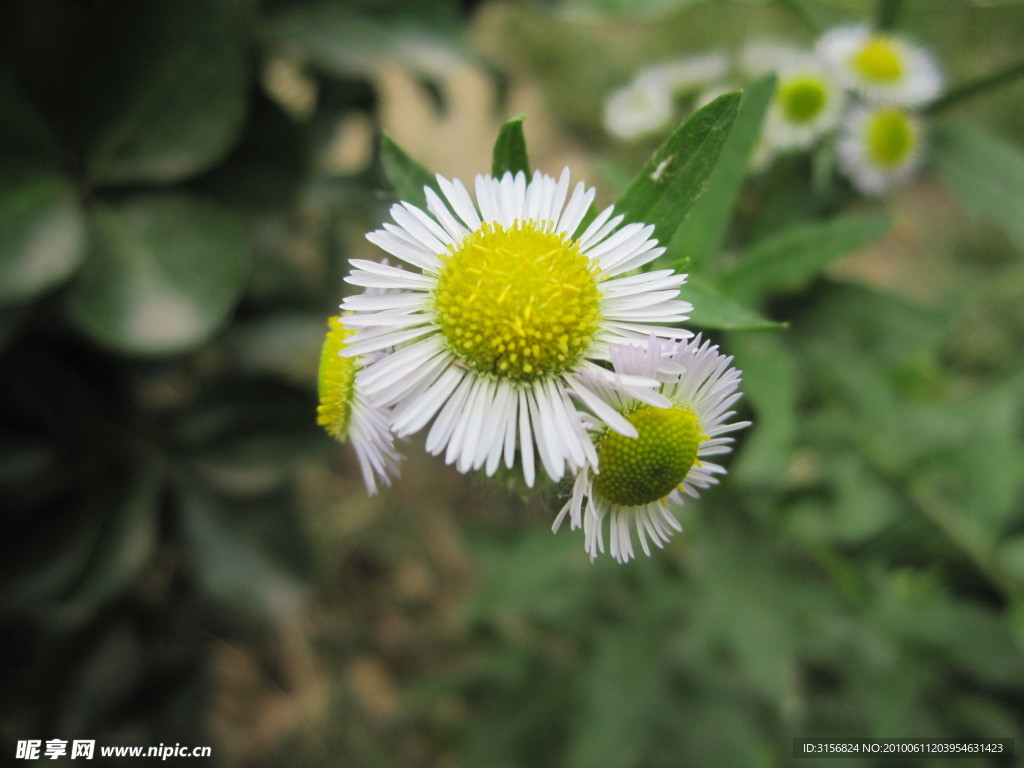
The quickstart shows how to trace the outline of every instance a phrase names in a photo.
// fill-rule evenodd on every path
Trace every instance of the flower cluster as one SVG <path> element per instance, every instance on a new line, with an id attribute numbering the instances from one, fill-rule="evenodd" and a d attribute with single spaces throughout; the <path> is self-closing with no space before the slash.
<path id="1" fill-rule="evenodd" d="M 426 430 L 425 448 L 462 472 L 478 471 L 492 477 L 502 464 L 528 484 L 574 477 L 572 495 L 554 527 L 568 514 L 573 528 L 583 527 L 590 556 L 603 551 L 602 520 L 611 519 L 611 555 L 623 562 L 633 555 L 627 522 L 634 519 L 643 550 L 649 554 L 649 540 L 660 546 L 679 525 L 667 508 L 713 483 L 723 468 L 704 459 L 730 450 L 727 433 L 746 425 L 730 422 L 740 375 L 714 347 L 679 326 L 693 307 L 677 297 L 686 277 L 669 269 L 645 269 L 664 252 L 649 225 L 628 222 L 611 207 L 591 215 L 595 191 L 581 182 L 571 187 L 568 168 L 557 179 L 540 173 L 476 177 L 473 196 L 461 182 L 437 176 L 437 190 L 426 187 L 426 209 L 403 202 L 392 207 L 390 221 L 366 237 L 399 264 L 353 259 L 347 282 L 364 290 L 343 300 L 341 317 L 332 319 L 321 362 L 319 421 L 332 436 L 353 443 L 369 492 L 391 481 L 400 468 L 394 440 Z"/>
<path id="2" fill-rule="evenodd" d="M 848 25 L 829 30 L 812 47 L 804 48 L 780 41 L 759 40 L 748 43 L 731 58 L 717 51 L 657 64 L 638 73 L 629 85 L 610 94 L 605 104 L 605 127 L 612 136 L 627 140 L 638 139 L 661 129 L 679 110 L 695 109 L 718 95 L 774 72 L 778 82 L 751 162 L 755 170 L 763 169 L 780 154 L 811 149 L 823 140 L 834 138 L 838 168 L 864 194 L 879 195 L 910 178 L 922 166 L 926 127 L 919 110 L 939 96 L 943 84 L 939 69 L 929 52 L 895 34 L 876 31 L 865 25 Z M 689 76 L 673 82 L 666 72 L 686 72 Z"/>

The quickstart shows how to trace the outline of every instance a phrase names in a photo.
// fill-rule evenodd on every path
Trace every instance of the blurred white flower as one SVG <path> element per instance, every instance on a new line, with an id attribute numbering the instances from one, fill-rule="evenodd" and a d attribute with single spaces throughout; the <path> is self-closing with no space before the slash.
<path id="1" fill-rule="evenodd" d="M 909 106 L 921 105 L 937 97 L 942 89 L 943 81 L 938 65 L 925 49 L 889 33 L 875 33 L 866 24 L 837 27 L 826 33 L 818 42 L 817 49 L 822 58 L 830 65 L 841 84 L 856 91 L 869 100 Z"/>
<path id="2" fill-rule="evenodd" d="M 778 71 L 778 80 L 774 96 L 767 113 L 763 130 L 766 141 L 772 147 L 783 151 L 811 147 L 822 135 L 836 128 L 843 106 L 844 93 L 825 66 L 814 56 L 807 54 L 789 59 Z"/>
<path id="3" fill-rule="evenodd" d="M 806 56 L 806 51 L 791 43 L 770 39 L 757 39 L 746 42 L 737 55 L 737 72 L 742 77 L 753 80 L 778 70 Z"/>
<path id="4" fill-rule="evenodd" d="M 625 86 L 612 92 L 605 101 L 603 113 L 604 127 L 608 133 L 620 139 L 629 141 L 665 130 L 669 126 L 673 113 L 673 95 L 665 75 L 656 71 L 643 72 Z"/>
<path id="5" fill-rule="evenodd" d="M 922 163 L 924 155 L 924 125 L 919 117 L 907 109 L 893 105 L 861 105 L 850 111 L 843 121 L 837 147 L 839 167 L 859 191 L 869 195 L 879 195 L 904 182 L 916 173 Z"/>
<path id="6" fill-rule="evenodd" d="M 708 84 L 722 79 L 728 74 L 730 67 L 729 57 L 722 51 L 709 51 L 682 58 L 665 61 L 651 66 L 638 74 L 638 78 L 649 74 L 662 79 L 670 92 L 677 95 L 690 93 Z"/>

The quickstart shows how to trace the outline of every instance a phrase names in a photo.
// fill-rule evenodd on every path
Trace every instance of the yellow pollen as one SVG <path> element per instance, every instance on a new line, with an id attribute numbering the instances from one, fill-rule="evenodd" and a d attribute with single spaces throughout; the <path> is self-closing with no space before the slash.
<path id="1" fill-rule="evenodd" d="M 903 72 L 903 64 L 900 50 L 892 39 L 885 37 L 872 37 L 852 58 L 852 63 L 857 72 L 866 80 L 874 83 L 885 84 L 894 82 L 899 80 Z"/>
<path id="2" fill-rule="evenodd" d="M 610 502 L 623 506 L 638 506 L 661 500 L 679 486 L 697 461 L 697 452 L 704 439 L 697 416 L 688 406 L 665 409 L 642 407 L 625 417 L 638 430 L 637 438 L 629 438 L 610 431 L 600 438 L 596 445 L 600 470 L 593 478 L 593 489 Z"/>
<path id="3" fill-rule="evenodd" d="M 329 330 L 324 342 L 321 354 L 318 379 L 319 404 L 317 410 L 317 423 L 335 439 L 346 440 L 350 421 L 352 403 L 354 395 L 354 380 L 359 367 L 357 358 L 343 357 L 338 353 L 346 346 L 346 339 L 355 332 L 344 328 L 339 317 L 333 317 L 328 320 Z"/>
<path id="4" fill-rule="evenodd" d="M 509 228 L 488 221 L 443 257 L 434 300 L 434 311 L 447 345 L 460 360 L 477 372 L 515 381 L 531 381 L 559 374 L 576 366 L 592 343 L 601 321 L 599 282 L 603 279 L 597 266 L 566 236 L 545 231 L 532 221 L 517 222 Z"/>
<path id="5" fill-rule="evenodd" d="M 867 154 L 875 164 L 887 168 L 900 167 L 912 155 L 917 144 L 917 131 L 911 117 L 899 108 L 892 107 L 878 110 L 869 118 L 865 127 L 865 137 Z"/>

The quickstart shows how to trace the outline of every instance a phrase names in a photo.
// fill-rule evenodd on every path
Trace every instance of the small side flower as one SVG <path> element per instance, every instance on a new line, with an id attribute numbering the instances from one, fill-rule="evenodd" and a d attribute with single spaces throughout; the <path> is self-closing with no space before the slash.
<path id="1" fill-rule="evenodd" d="M 605 551 L 604 524 L 609 521 L 609 554 L 622 564 L 634 557 L 631 528 L 635 528 L 644 554 L 651 555 L 650 542 L 661 548 L 681 526 L 670 508 L 684 505 L 685 496 L 698 497 L 699 491 L 719 482 L 716 477 L 727 470 L 708 459 L 731 452 L 732 433 L 751 423 L 731 421 L 736 411 L 730 410 L 741 396 L 738 389 L 742 372 L 731 366 L 732 360 L 698 335 L 688 342 L 674 343 L 651 337 L 646 346 L 620 345 L 612 349 L 612 362 L 616 373 L 654 378 L 661 382 L 660 391 L 672 404 L 667 408 L 652 407 L 625 394 L 615 394 L 608 385 L 595 382 L 593 386 L 609 388 L 603 393 L 638 432 L 636 439 L 612 432 L 593 419 L 590 424 L 598 454 L 600 471 L 593 465 L 584 466 L 576 476 L 571 495 L 554 522 L 554 532 L 568 516 L 571 529 L 584 528 L 585 547 L 592 560 Z"/>
<path id="2" fill-rule="evenodd" d="M 328 331 L 322 349 L 319 368 L 317 422 L 330 435 L 341 442 L 350 441 L 355 451 L 368 492 L 374 495 L 378 489 L 378 481 L 389 487 L 392 477 L 397 477 L 401 457 L 395 449 L 387 411 L 371 404 L 362 392 L 361 379 L 362 358 L 344 357 L 341 353 L 354 331 L 346 329 L 341 323 L 341 317 L 329 318 Z"/>
<path id="3" fill-rule="evenodd" d="M 839 167 L 859 191 L 868 195 L 880 195 L 905 182 L 917 172 L 924 160 L 924 124 L 921 118 L 909 110 L 896 106 L 876 106 L 862 105 L 851 110 L 841 125 L 837 149 Z"/>

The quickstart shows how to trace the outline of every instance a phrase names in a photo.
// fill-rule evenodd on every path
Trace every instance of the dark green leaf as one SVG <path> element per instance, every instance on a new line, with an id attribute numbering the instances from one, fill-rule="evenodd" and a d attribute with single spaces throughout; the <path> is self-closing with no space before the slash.
<path id="1" fill-rule="evenodd" d="M 53 161 L 60 155 L 56 140 L 42 118 L 26 97 L 20 85 L 6 69 L 0 66 L 0 162 L 7 166 L 12 162 L 24 163 L 29 159 L 34 160 Z"/>
<path id="2" fill-rule="evenodd" d="M 271 619 L 280 620 L 294 613 L 301 603 L 303 590 L 296 579 L 281 568 L 248 534 L 237 528 L 232 528 L 224 514 L 208 499 L 190 493 L 181 499 L 187 533 L 194 551 L 199 578 L 203 586 L 210 595 L 241 611 L 261 615 Z"/>
<path id="3" fill-rule="evenodd" d="M 230 3 L 199 0 L 111 0 L 98 6 L 91 21 L 87 57 L 85 120 L 91 126 L 87 160 L 88 175 L 97 183 L 170 182 L 186 178 L 211 166 L 229 151 L 243 123 L 248 89 L 247 64 L 240 21 Z"/>
<path id="4" fill-rule="evenodd" d="M 721 155 L 709 177 L 705 191 L 694 203 L 690 214 L 680 227 L 672 241 L 668 258 L 675 264 L 687 263 L 693 271 L 702 271 L 721 250 L 727 229 L 748 169 L 751 153 L 761 130 L 763 119 L 775 89 L 775 76 L 768 76 L 748 88 L 743 94 L 732 130 L 721 151 Z"/>
<path id="5" fill-rule="evenodd" d="M 426 198 L 424 192 L 424 186 L 438 190 L 436 179 L 428 170 L 410 156 L 386 134 L 382 134 L 380 148 L 381 162 L 386 175 L 398 199 L 422 208 L 426 208 Z"/>
<path id="6" fill-rule="evenodd" d="M 9 172 L 0 181 L 0 304 L 28 299 L 66 279 L 78 266 L 81 260 L 84 241 L 82 219 L 76 194 L 71 184 L 58 176 L 48 173 L 13 174 Z"/>
<path id="7" fill-rule="evenodd" d="M 690 315 L 690 322 L 698 327 L 725 330 L 769 330 L 783 328 L 784 324 L 769 320 L 718 291 L 712 284 L 698 277 L 691 275 L 681 289 L 680 298 L 691 302 L 694 308 Z"/>
<path id="8" fill-rule="evenodd" d="M 850 214 L 822 222 L 797 225 L 757 243 L 748 249 L 737 266 L 721 279 L 721 288 L 728 294 L 741 297 L 754 297 L 781 290 L 795 290 L 806 284 L 826 266 L 840 257 L 869 244 L 883 235 L 890 226 L 889 218 L 882 213 L 867 214 Z"/>
<path id="9" fill-rule="evenodd" d="M 1024 176 L 1024 152 L 1016 146 L 974 124 L 954 124 L 946 127 L 937 138 L 935 152 L 935 164 L 966 210 L 972 214 L 989 219 L 1003 228 L 1019 249 L 1024 250 Z"/>
<path id="10" fill-rule="evenodd" d="M 506 172 L 510 172 L 514 175 L 521 171 L 529 177 L 530 169 L 523 128 L 524 115 L 521 114 L 505 122 L 500 130 L 493 149 L 492 176 L 499 179 Z"/>
<path id="11" fill-rule="evenodd" d="M 194 197 L 161 196 L 140 199 L 115 208 L 95 208 L 90 225 L 89 259 L 71 290 L 71 310 L 84 331 L 100 342 L 122 351 L 144 353 L 168 353 L 183 350 L 204 341 L 222 324 L 232 310 L 245 283 L 250 259 L 245 231 L 235 217 L 220 208 Z"/>
<path id="12" fill-rule="evenodd" d="M 694 114 L 669 137 L 642 169 L 616 204 L 617 211 L 625 216 L 627 222 L 641 222 L 655 225 L 655 237 L 662 243 L 669 243 L 704 189 L 732 127 L 737 114 L 740 98 L 739 93 L 730 93 L 720 97 Z"/>
<path id="13" fill-rule="evenodd" d="M 94 543 L 88 562 L 70 594 L 71 601 L 90 609 L 119 592 L 133 586 L 143 568 L 148 564 L 156 550 L 159 512 L 159 496 L 162 486 L 161 474 L 150 466 L 110 489 L 113 499 L 101 499 L 102 514 L 98 516 Z"/>

